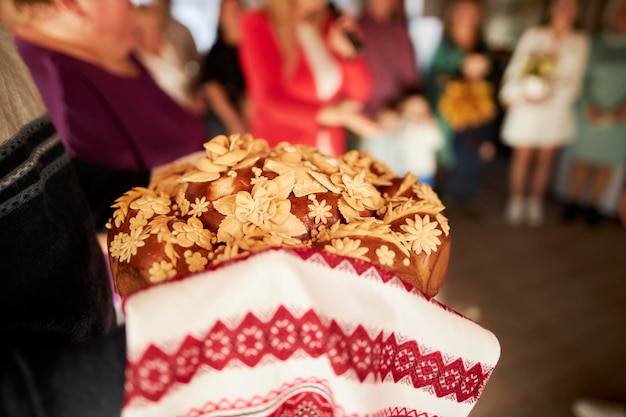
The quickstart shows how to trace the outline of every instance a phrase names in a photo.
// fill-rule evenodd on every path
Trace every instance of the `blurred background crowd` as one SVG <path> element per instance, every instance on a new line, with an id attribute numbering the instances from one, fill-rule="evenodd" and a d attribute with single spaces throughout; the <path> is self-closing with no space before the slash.
<path id="1" fill-rule="evenodd" d="M 17 17 L 8 25 L 59 130 L 81 179 L 100 227 L 106 220 L 110 201 L 130 186 L 146 184 L 148 171 L 197 149 L 200 143 L 217 135 L 250 132 L 274 145 L 282 141 L 312 145 L 334 156 L 353 148 L 371 152 L 400 174 L 411 171 L 436 189 L 449 207 L 456 206 L 471 218 L 481 215 L 478 193 L 482 166 L 500 156 L 509 162 L 508 197 L 502 214 L 510 225 L 543 225 L 546 198 L 553 198 L 563 205 L 562 221 L 570 222 L 582 217 L 592 227 L 607 217 L 616 218 L 624 181 L 626 106 L 623 77 L 625 24 L 623 2 L 535 1 L 417 1 L 381 0 L 325 2 L 312 0 L 255 2 L 242 0 L 204 1 L 136 0 L 132 11 L 114 19 L 123 30 L 98 35 L 96 31 L 113 27 L 92 28 L 101 45 L 108 36 L 110 46 L 89 47 L 84 28 L 73 22 L 56 31 L 44 11 L 12 11 Z M 71 71 L 88 72 L 81 60 L 101 67 L 114 57 L 118 80 L 91 72 L 87 81 L 100 91 L 88 100 L 77 82 L 69 80 Z M 87 138 L 88 123 L 100 123 L 100 135 L 112 136 L 121 117 L 129 124 L 126 143 L 101 149 Z M 113 104 L 112 112 L 99 108 L 100 116 L 89 109 L 100 99 L 125 101 Z M 151 80 L 134 83 L 127 80 L 144 70 Z M 36 9 L 50 2 L 27 2 L 21 9 Z M 105 170 L 115 181 L 98 181 Z M 153 100 L 137 100 L 150 94 L 163 94 Z M 38 69 L 49 61 L 55 62 L 46 72 Z M 168 108 L 169 119 L 154 116 Z M 72 17 L 56 16 L 58 26 Z M 168 145 L 175 135 L 177 146 Z M 153 134 L 143 127 L 147 121 Z"/>
<path id="2" fill-rule="evenodd" d="M 47 113 L 60 136 L 101 238 L 115 199 L 134 186 L 145 186 L 160 167 L 202 149 L 202 144 L 217 135 L 249 132 L 273 146 L 283 141 L 314 146 L 333 156 L 355 149 L 371 152 L 401 175 L 410 171 L 432 186 L 450 210 L 469 221 L 480 221 L 484 214 L 481 190 L 492 171 L 484 168 L 498 161 L 506 166 L 506 183 L 498 210 L 507 225 L 539 228 L 582 221 L 593 230 L 606 223 L 621 229 L 626 222 L 626 0 L 448 0 L 345 0 L 333 2 L 314 0 L 4 0 L 0 1 L 3 40 L 12 44 L 29 71 Z M 547 205 L 558 206 L 559 218 L 546 216 Z M 588 412 L 588 405 L 578 405 L 577 412 Z"/>

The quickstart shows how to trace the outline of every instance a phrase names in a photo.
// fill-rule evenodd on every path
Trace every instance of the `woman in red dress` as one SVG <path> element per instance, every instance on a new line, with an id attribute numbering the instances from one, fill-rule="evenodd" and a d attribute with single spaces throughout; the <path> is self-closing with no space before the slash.
<path id="1" fill-rule="evenodd" d="M 376 129 L 375 124 L 361 115 L 362 106 L 371 93 L 372 81 L 367 65 L 345 33 L 356 27 L 355 22 L 345 15 L 335 21 L 327 6 L 327 2 L 320 0 L 268 0 L 264 9 L 246 12 L 242 20 L 242 39 L 240 47 L 240 58 L 251 108 L 250 132 L 256 137 L 266 139 L 272 147 L 282 141 L 318 147 L 322 152 L 332 155 L 339 155 L 346 151 L 346 129 L 358 132 L 369 129 Z"/>

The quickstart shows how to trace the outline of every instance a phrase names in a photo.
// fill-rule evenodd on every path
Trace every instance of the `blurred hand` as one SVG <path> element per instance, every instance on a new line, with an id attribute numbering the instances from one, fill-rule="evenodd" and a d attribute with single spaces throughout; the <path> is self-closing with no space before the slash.
<path id="1" fill-rule="evenodd" d="M 327 106 L 321 109 L 317 116 L 318 123 L 328 126 L 345 126 L 351 116 L 360 112 L 362 108 L 362 104 L 354 101 L 345 100 L 337 104 Z"/>
<path id="2" fill-rule="evenodd" d="M 355 34 L 357 37 L 358 29 L 357 23 L 351 16 L 343 15 L 333 23 L 328 34 L 327 40 L 331 50 L 347 60 L 352 59 L 358 55 L 358 51 L 354 47 L 344 32 L 349 32 Z"/>
<path id="3" fill-rule="evenodd" d="M 496 151 L 495 145 L 491 142 L 483 142 L 479 147 L 479 155 L 482 161 L 484 162 L 488 162 L 492 161 L 495 157 Z"/>
<path id="4" fill-rule="evenodd" d="M 626 105 L 622 105 L 617 108 L 613 111 L 611 115 L 614 120 L 619 122 L 620 121 L 626 120 Z"/>
<path id="5" fill-rule="evenodd" d="M 595 105 L 588 105 L 586 111 L 586 115 L 588 120 L 593 124 L 597 124 L 601 122 L 604 116 L 604 114 L 600 108 L 601 107 L 599 107 Z"/>
<path id="6" fill-rule="evenodd" d="M 318 123 L 327 126 L 339 126 L 348 129 L 361 136 L 373 136 L 379 134 L 381 130 L 380 126 L 375 122 L 366 117 L 361 114 L 362 104 L 354 101 L 346 100 L 334 105 L 327 106 L 321 109 L 317 116 Z"/>
<path id="7" fill-rule="evenodd" d="M 247 129 L 245 125 L 242 121 L 238 120 L 237 120 L 230 123 L 226 123 L 225 126 L 228 135 L 237 134 L 243 134 L 247 133 Z"/>
<path id="8" fill-rule="evenodd" d="M 365 138 L 369 138 L 379 136 L 382 134 L 383 130 L 382 126 L 378 123 L 360 114 L 352 114 L 348 119 L 346 123 L 345 128 L 349 130 L 360 137 Z"/>
<path id="9" fill-rule="evenodd" d="M 469 54 L 464 60 L 462 64 L 462 71 L 465 78 L 471 81 L 476 81 L 485 78 L 490 69 L 491 65 L 489 59 L 483 54 Z"/>
<path id="10" fill-rule="evenodd" d="M 200 93 L 198 93 L 193 95 L 192 100 L 192 104 L 191 111 L 195 114 L 199 116 L 201 116 L 205 115 L 208 110 L 208 107 L 203 97 Z"/>

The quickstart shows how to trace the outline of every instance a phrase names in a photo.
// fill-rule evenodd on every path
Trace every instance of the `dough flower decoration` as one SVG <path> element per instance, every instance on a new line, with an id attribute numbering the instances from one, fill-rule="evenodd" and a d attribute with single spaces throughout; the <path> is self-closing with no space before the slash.
<path id="1" fill-rule="evenodd" d="M 340 255 L 347 256 L 360 259 L 366 261 L 370 261 L 365 255 L 370 249 L 366 247 L 361 247 L 361 240 L 357 239 L 351 239 L 346 237 L 342 239 L 333 239 L 330 244 L 325 245 L 324 248 L 326 251 Z"/>
<path id="2" fill-rule="evenodd" d="M 162 195 L 158 195 L 155 193 L 146 193 L 137 199 L 131 202 L 130 207 L 132 209 L 138 210 L 144 217 L 148 219 L 152 217 L 156 214 L 162 214 L 160 215 L 169 214 L 171 202 L 168 196 Z"/>
<path id="3" fill-rule="evenodd" d="M 190 250 L 186 250 L 184 254 L 185 261 L 187 264 L 190 272 L 195 272 L 204 270 L 204 269 L 208 263 L 208 259 L 199 252 L 194 252 Z"/>
<path id="4" fill-rule="evenodd" d="M 207 155 L 198 159 L 196 163 L 196 169 L 182 176 L 182 181 L 187 182 L 204 182 L 213 181 L 219 178 L 223 172 L 247 168 L 253 166 L 263 153 L 263 147 L 264 141 L 255 140 L 249 135 L 231 135 L 230 137 L 225 135 L 220 135 L 203 145 Z"/>
<path id="5" fill-rule="evenodd" d="M 387 224 L 391 224 L 398 220 L 410 215 L 417 213 L 426 213 L 435 216 L 444 210 L 444 206 L 436 204 L 427 200 L 419 200 L 419 201 L 403 198 L 399 198 L 389 202 L 382 221 Z"/>
<path id="6" fill-rule="evenodd" d="M 419 182 L 414 182 L 412 186 L 412 190 L 415 195 L 421 199 L 429 202 L 437 206 L 440 206 L 442 211 L 445 207 L 439 198 L 437 194 L 432 188 L 431 186 L 425 183 Z"/>
<path id="7" fill-rule="evenodd" d="M 415 215 L 414 219 L 406 218 L 406 224 L 400 227 L 402 231 L 407 232 L 402 237 L 412 251 L 418 255 L 423 252 L 429 255 L 433 252 L 437 252 L 437 246 L 441 244 L 441 241 L 439 237 L 443 232 L 437 228 L 438 223 L 435 221 L 431 221 L 430 215 L 425 215 L 422 217 Z"/>
<path id="8" fill-rule="evenodd" d="M 379 263 L 384 266 L 393 266 L 396 255 L 394 251 L 390 250 L 388 246 L 383 245 L 375 250 Z"/>
<path id="9" fill-rule="evenodd" d="M 331 227 L 327 228 L 323 227 L 319 228 L 315 238 L 316 242 L 328 242 L 337 239 L 342 239 L 346 237 L 350 237 L 377 238 L 392 245 L 397 248 L 408 258 L 409 252 L 402 241 L 397 234 L 392 232 L 390 226 L 377 219 L 372 217 L 360 218 L 351 223 L 334 223 Z"/>
<path id="10" fill-rule="evenodd" d="M 157 193 L 150 189 L 142 187 L 135 187 L 127 192 L 123 195 L 115 200 L 115 202 L 111 207 L 115 209 L 111 219 L 115 227 L 120 227 L 128 215 L 132 202 L 145 196 L 156 197 Z M 111 229 L 112 225 L 110 220 L 106 226 L 106 227 Z"/>
<path id="11" fill-rule="evenodd" d="M 264 170 L 281 175 L 292 173 L 294 174 L 294 185 L 291 190 L 296 197 L 300 197 L 316 193 L 326 192 L 327 188 L 311 175 L 311 167 L 307 164 L 303 163 L 302 155 L 298 152 L 291 152 L 291 157 L 280 160 L 267 159 L 264 165 Z"/>
<path id="12" fill-rule="evenodd" d="M 442 228 L 443 233 L 444 231 L 445 236 L 449 236 L 450 232 L 450 228 L 448 220 L 442 213 L 436 213 L 436 218 Z"/>
<path id="13" fill-rule="evenodd" d="M 205 196 L 201 198 L 196 198 L 194 203 L 190 203 L 190 208 L 189 215 L 196 217 L 200 217 L 204 213 L 208 211 L 211 203 L 207 200 Z"/>
<path id="14" fill-rule="evenodd" d="M 109 250 L 110 256 L 116 258 L 121 262 L 128 262 L 132 256 L 136 255 L 138 248 L 145 246 L 145 241 L 150 235 L 142 228 L 137 228 L 127 233 L 118 233 L 114 238 L 110 245 Z"/>
<path id="15" fill-rule="evenodd" d="M 176 275 L 176 270 L 173 264 L 164 260 L 153 263 L 148 272 L 150 276 L 150 282 L 154 283 L 158 283 L 172 278 Z"/>
<path id="16" fill-rule="evenodd" d="M 186 222 L 177 222 L 173 224 L 173 229 L 172 234 L 176 243 L 182 247 L 187 248 L 191 247 L 195 245 L 208 250 L 212 249 L 212 234 L 209 230 L 205 229 L 202 222 L 197 217 L 189 217 Z"/>
<path id="17" fill-rule="evenodd" d="M 366 171 L 362 171 L 354 177 L 345 174 L 341 176 L 344 190 L 341 194 L 342 198 L 339 200 L 338 205 L 340 211 L 344 217 L 349 222 L 353 221 L 356 217 L 359 217 L 364 210 L 376 210 L 382 206 L 384 202 L 378 190 L 370 183 L 366 179 Z"/>
<path id="18" fill-rule="evenodd" d="M 380 160 L 373 157 L 370 153 L 356 150 L 351 150 L 342 156 L 341 161 L 355 173 L 365 170 L 366 172 L 366 180 L 376 186 L 390 185 L 392 180 L 396 175 L 394 171 L 386 164 Z"/>
<path id="19" fill-rule="evenodd" d="M 217 235 L 217 240 L 228 244 L 244 240 L 244 236 L 250 237 L 261 236 L 271 232 L 295 237 L 306 234 L 306 227 L 291 211 L 291 203 L 288 197 L 293 189 L 295 174 L 291 172 L 266 181 L 257 182 L 253 187 L 251 192 L 241 191 L 236 194 L 223 197 L 213 203 L 216 210 L 225 217 L 220 224 Z"/>
<path id="20" fill-rule="evenodd" d="M 333 216 L 331 212 L 332 208 L 330 205 L 326 203 L 326 200 L 318 201 L 315 197 L 311 199 L 311 204 L 306 205 L 309 210 L 308 217 L 314 219 L 314 224 L 327 224 L 329 219 Z"/>

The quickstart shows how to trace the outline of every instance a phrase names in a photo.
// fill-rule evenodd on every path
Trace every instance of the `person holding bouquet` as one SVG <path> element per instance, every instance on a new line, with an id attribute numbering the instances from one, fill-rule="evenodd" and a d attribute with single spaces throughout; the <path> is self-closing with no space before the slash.
<path id="1" fill-rule="evenodd" d="M 491 159 L 495 153 L 493 128 L 497 113 L 492 79 L 492 65 L 487 46 L 481 34 L 482 11 L 478 2 L 469 0 L 459 0 L 452 3 L 449 8 L 442 40 L 436 51 L 432 61 L 427 84 L 428 97 L 444 132 L 445 142 L 439 153 L 439 164 L 446 173 L 442 193 L 447 205 L 456 206 L 473 217 L 478 214 L 475 200 L 478 192 L 480 166 L 483 161 Z"/>
<path id="2" fill-rule="evenodd" d="M 509 198 L 505 214 L 506 220 L 513 225 L 518 225 L 525 221 L 532 226 L 541 226 L 544 216 L 544 198 L 555 155 L 559 148 L 573 138 L 575 133 L 575 121 L 573 104 L 580 91 L 589 47 L 587 36 L 573 28 L 580 10 L 576 0 L 554 0 L 550 8 L 550 20 L 548 25 L 528 28 L 518 42 L 504 75 L 500 98 L 506 110 L 501 135 L 504 143 L 512 148 L 512 157 L 509 167 Z M 530 190 L 527 198 L 526 187 L 528 181 Z"/>

